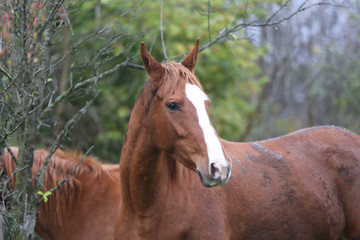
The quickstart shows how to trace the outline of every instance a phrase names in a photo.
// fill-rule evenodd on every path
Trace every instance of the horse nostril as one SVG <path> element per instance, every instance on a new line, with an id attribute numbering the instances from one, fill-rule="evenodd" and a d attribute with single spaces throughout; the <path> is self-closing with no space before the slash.
<path id="1" fill-rule="evenodd" d="M 220 170 L 221 169 L 216 166 L 216 163 L 213 163 L 209 166 L 211 166 L 211 169 L 210 169 L 212 177 L 216 179 L 217 178 L 221 177 Z"/>

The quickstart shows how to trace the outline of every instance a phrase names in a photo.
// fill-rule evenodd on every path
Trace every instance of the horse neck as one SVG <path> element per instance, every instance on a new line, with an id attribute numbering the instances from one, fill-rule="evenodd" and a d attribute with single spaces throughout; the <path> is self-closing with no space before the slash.
<path id="1" fill-rule="evenodd" d="M 177 171 L 181 171 L 182 165 L 177 163 L 169 157 L 166 153 L 160 151 L 149 137 L 148 129 L 146 125 L 148 109 L 152 100 L 149 97 L 151 89 L 145 85 L 134 107 L 129 121 L 129 125 L 124 145 L 121 154 L 120 167 L 120 171 L 122 203 L 125 209 L 141 215 L 149 210 L 156 200 L 159 200 L 160 193 L 167 187 L 162 184 L 168 182 L 167 179 Z"/>

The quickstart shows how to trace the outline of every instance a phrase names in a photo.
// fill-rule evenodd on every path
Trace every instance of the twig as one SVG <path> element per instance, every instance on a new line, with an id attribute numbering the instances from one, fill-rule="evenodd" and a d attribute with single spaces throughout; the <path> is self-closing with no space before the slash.
<path id="1" fill-rule="evenodd" d="M 129 62 L 137 55 L 135 55 L 121 63 L 106 71 L 96 76 L 89 78 L 78 83 L 73 86 L 71 86 L 61 94 L 50 104 L 41 112 L 40 119 L 42 119 L 45 115 L 47 113 L 53 109 L 57 103 L 61 101 L 77 90 L 81 89 L 89 85 L 99 81 L 99 80 L 112 73 L 116 71 L 120 68 L 122 67 L 126 67 Z"/>
<path id="2" fill-rule="evenodd" d="M 10 75 L 8 76 L 7 76 L 11 82 L 7 87 L 0 92 L 0 95 L 7 91 L 9 89 L 13 86 L 20 75 L 24 72 L 25 68 L 22 68 L 19 72 L 16 77 L 13 78 L 13 76 L 12 78 L 10 73 L 9 73 Z M 1 69 L 0 72 L 2 72 Z M 5 72 L 4 74 L 6 75 Z M 0 66 L 1 68 L 1 64 Z"/>
<path id="3" fill-rule="evenodd" d="M 280 10 L 281 12 L 283 8 L 288 5 L 291 1 L 292 0 L 288 0 L 288 1 L 280 6 L 278 10 L 277 8 L 277 11 L 276 11 L 269 17 L 265 23 L 268 24 L 270 22 L 271 22 L 272 19 L 280 13 Z M 308 1 L 306 0 L 306 2 L 303 3 L 303 4 L 307 2 Z"/>
<path id="4" fill-rule="evenodd" d="M 15 162 L 16 166 L 19 166 L 18 163 L 16 156 L 15 156 L 10 147 L 7 146 L 7 148 L 6 146 L 7 150 L 9 153 L 13 161 Z"/>
<path id="5" fill-rule="evenodd" d="M 209 40 L 211 43 L 211 37 L 210 24 L 211 8 L 211 0 L 208 0 L 208 15 L 207 13 L 208 21 L 208 32 Z"/>
<path id="6" fill-rule="evenodd" d="M 136 69 L 145 70 L 144 66 L 142 65 L 131 63 L 130 62 L 127 64 L 127 68 L 128 67 Z"/>
<path id="7" fill-rule="evenodd" d="M 228 25 L 228 29 L 231 28 L 231 24 L 232 26 L 234 19 L 235 21 L 235 16 L 240 12 L 240 8 L 238 8 L 234 15 L 233 15 L 231 20 Z"/>
<path id="8" fill-rule="evenodd" d="M 67 13 L 66 12 L 64 7 L 62 6 L 63 13 L 68 24 L 71 34 L 74 35 L 74 33 L 73 28 Z"/>
<path id="9" fill-rule="evenodd" d="M 56 139 L 54 143 L 52 145 L 49 151 L 49 153 L 44 163 L 44 165 L 39 174 L 37 181 L 40 183 L 36 191 L 39 191 L 41 187 L 41 184 L 43 180 L 45 175 L 45 171 L 47 167 L 47 166 L 51 160 L 51 157 L 55 152 L 60 145 L 63 140 L 69 135 L 71 130 L 74 126 L 77 122 L 78 123 L 82 116 L 84 115 L 88 108 L 93 102 L 95 98 L 94 96 L 94 98 L 87 102 L 85 106 L 76 113 L 65 125 L 62 131 L 58 134 Z"/>
<path id="10" fill-rule="evenodd" d="M 144 34 L 124 34 L 122 33 L 111 37 L 105 42 L 103 44 L 98 50 L 98 52 L 89 59 L 87 63 L 81 66 L 77 66 L 72 68 L 80 68 L 82 69 L 87 67 L 91 65 L 92 64 L 96 64 L 97 69 L 99 67 L 113 59 L 118 57 L 131 50 L 135 43 L 137 43 L 139 39 L 143 38 Z M 110 47 L 110 46 L 121 38 L 125 37 L 129 37 L 130 36 L 135 36 L 135 39 L 129 44 L 127 44 L 122 51 L 110 57 L 100 60 L 96 59 L 98 58 L 104 54 Z"/>
<path id="11" fill-rule="evenodd" d="M 168 57 L 166 51 L 165 43 L 164 39 L 163 22 L 163 0 L 161 0 L 160 18 L 160 29 L 161 39 L 163 51 L 165 61 L 166 59 L 167 61 Z"/>
<path id="12" fill-rule="evenodd" d="M 232 33 L 240 30 L 246 27 L 262 27 L 275 26 L 280 24 L 285 21 L 289 20 L 301 12 L 302 12 L 311 8 L 319 6 L 326 6 L 341 7 L 343 6 L 335 5 L 330 3 L 322 2 L 315 3 L 307 6 L 303 5 L 308 1 L 304 1 L 306 2 L 302 4 L 297 8 L 297 10 L 287 16 L 280 19 L 276 21 L 271 21 L 265 20 L 267 21 L 258 23 L 258 20 L 255 20 L 247 24 L 241 23 L 226 31 L 226 34 Z M 275 15 L 272 15 L 271 18 L 275 18 Z M 280 7 L 282 8 L 285 6 L 283 5 Z M 281 11 L 277 11 L 277 15 L 279 12 Z"/>
<path id="13" fill-rule="evenodd" d="M 7 178 L 10 180 L 14 178 L 18 172 L 20 172 L 26 169 L 26 166 L 24 166 L 20 168 L 19 167 L 15 169 L 15 171 Z"/>
<path id="14" fill-rule="evenodd" d="M 155 34 L 152 41 L 151 45 L 149 49 L 149 53 L 153 52 L 152 51 L 153 46 L 155 45 L 155 41 L 157 37 L 157 34 Z"/>
<path id="15" fill-rule="evenodd" d="M 80 160 L 77 163 L 72 170 L 61 182 L 59 181 L 57 186 L 48 190 L 48 191 L 52 193 L 58 190 L 62 187 L 64 183 L 68 181 L 72 175 L 74 175 L 75 172 L 77 168 L 81 163 L 94 147 L 93 144 L 82 156 Z M 42 203 L 44 200 L 44 198 L 42 198 L 38 203 L 38 205 Z"/>
<path id="16" fill-rule="evenodd" d="M 4 74 L 9 80 L 13 81 L 13 78 L 9 72 L 0 64 L 0 72 Z"/>
<path id="17" fill-rule="evenodd" d="M 95 38 L 98 35 L 109 29 L 110 26 L 116 22 L 122 17 L 123 17 L 129 13 L 130 12 L 136 9 L 144 3 L 144 1 L 141 1 L 133 7 L 129 9 L 128 9 L 117 18 L 113 20 L 105 26 L 103 27 L 99 30 L 85 37 L 77 43 L 71 47 L 71 49 L 67 52 L 58 60 L 54 63 L 52 64 L 51 68 L 53 68 L 57 66 L 57 65 L 61 63 L 72 53 L 80 46 L 87 42 L 88 41 Z M 47 71 L 50 69 L 44 69 L 46 70 L 41 70 L 42 71 Z M 35 73 L 36 74 L 40 72 L 40 70 Z"/>
<path id="18" fill-rule="evenodd" d="M 278 15 L 280 11 L 277 11 L 276 13 L 269 17 L 270 18 L 263 22 L 259 23 L 259 19 L 249 22 L 245 22 L 237 24 L 230 28 L 225 28 L 220 31 L 215 39 L 206 43 L 199 48 L 199 52 L 200 52 L 208 48 L 217 43 L 221 42 L 226 39 L 227 39 L 230 34 L 238 31 L 247 27 L 262 27 L 275 26 L 280 24 L 285 21 L 289 20 L 301 12 L 317 6 L 324 6 L 322 5 L 329 6 L 338 7 L 338 5 L 336 5 L 324 2 L 320 2 L 316 3 L 306 6 L 303 6 L 309 1 L 307 0 L 302 4 L 292 13 L 276 21 L 272 21 L 270 20 L 277 16 Z M 174 56 L 168 59 L 169 61 L 172 60 L 178 59 L 181 57 L 185 57 L 187 53 L 188 52 L 184 52 Z M 284 8 L 283 4 L 280 8 Z M 290 1 L 291 0 L 288 0 L 286 4 Z M 233 21 L 232 19 L 231 22 Z"/>
<path id="19" fill-rule="evenodd" d="M 58 2 L 54 4 L 53 5 L 49 15 L 45 21 L 44 24 L 38 26 L 41 28 L 38 31 L 38 35 L 37 33 L 38 38 L 37 38 L 39 42 L 42 41 L 43 34 L 48 27 L 49 24 L 52 24 L 56 15 L 56 12 L 57 14 L 60 7 L 61 7 L 64 1 L 65 0 L 58 0 Z"/>
<path id="20" fill-rule="evenodd" d="M 218 34 L 216 38 L 206 43 L 200 47 L 199 52 L 200 52 L 210 47 L 215 44 L 220 42 L 227 38 L 230 34 L 238 31 L 247 27 L 263 27 L 279 25 L 281 23 L 292 18 L 301 12 L 314 7 L 324 5 L 338 7 L 338 6 L 333 4 L 322 2 L 315 3 L 307 6 L 303 6 L 309 1 L 307 0 L 302 4 L 298 7 L 296 11 L 276 21 L 272 21 L 291 0 L 288 0 L 285 4 L 281 5 L 279 9 L 267 19 L 263 22 L 259 23 L 259 19 L 249 22 L 245 22 L 237 24 L 232 27 L 231 26 L 234 20 L 235 15 L 231 20 L 227 28 L 222 29 Z M 127 60 L 116 67 L 122 67 L 124 66 L 136 69 L 144 70 L 144 67 L 141 65 L 132 63 Z M 162 62 L 170 61 L 182 58 L 184 58 L 188 52 L 184 52 L 176 55 L 172 57 L 166 57 L 166 51 L 164 55 L 164 59 Z M 199 14 L 206 16 L 208 14 L 199 12 Z M 164 41 L 162 35 L 162 44 Z M 163 34 L 163 31 L 160 32 Z M 133 56 L 132 58 L 137 57 Z"/>

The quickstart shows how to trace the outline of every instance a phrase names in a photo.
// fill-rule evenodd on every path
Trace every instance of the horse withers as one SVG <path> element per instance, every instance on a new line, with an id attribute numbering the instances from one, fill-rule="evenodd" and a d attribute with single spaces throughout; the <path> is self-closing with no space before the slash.
<path id="1" fill-rule="evenodd" d="M 347 238 L 352 239 L 360 238 L 360 136 L 340 128 L 327 126 L 310 128 L 277 138 L 262 141 L 239 143 L 227 141 L 219 138 L 210 121 L 208 111 L 210 101 L 194 74 L 199 46 L 198 40 L 195 47 L 181 63 L 172 62 L 160 64 L 149 53 L 142 42 L 141 47 L 141 56 L 149 78 L 143 87 L 132 111 L 120 162 L 121 203 L 115 230 L 115 239 L 232 239 L 303 239 L 310 240 Z"/>
<path id="2" fill-rule="evenodd" d="M 43 240 L 68 240 L 72 239 L 95 240 L 101 239 L 108 240 L 113 239 L 116 214 L 119 205 L 120 195 L 118 165 L 103 164 L 92 157 L 85 157 L 69 180 L 65 182 L 61 188 L 50 195 L 47 202 L 43 202 L 39 205 L 38 210 L 35 227 L 35 231 Z M 69 175 L 77 164 L 81 157 L 79 154 L 58 150 L 56 151 L 47 167 L 44 180 L 42 184 L 42 191 L 45 192 L 55 187 Z M 12 176 L 16 168 L 16 166 L 9 152 L 6 149 L 1 159 L 1 168 L 8 177 Z M 44 150 L 37 150 L 34 152 L 33 171 L 33 176 L 35 176 L 43 166 L 44 162 L 49 153 Z M 9 184 L 10 189 L 13 189 L 16 175 L 10 179 Z M 12 147 L 11 150 L 17 158 L 18 148 Z"/>

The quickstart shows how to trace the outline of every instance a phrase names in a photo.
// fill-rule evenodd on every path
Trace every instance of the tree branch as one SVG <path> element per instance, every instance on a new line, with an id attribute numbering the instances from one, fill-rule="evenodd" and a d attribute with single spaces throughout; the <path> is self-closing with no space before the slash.
<path id="1" fill-rule="evenodd" d="M 94 147 L 95 146 L 91 146 L 82 156 L 81 159 L 80 159 L 72 170 L 61 182 L 59 181 L 57 186 L 47 191 L 52 193 L 58 190 L 62 187 L 64 183 L 68 181 L 72 175 L 74 175 L 75 172 L 77 168 Z M 44 200 L 44 198 L 42 198 L 38 203 L 38 207 Z"/>
<path id="2" fill-rule="evenodd" d="M 0 72 L 4 74 L 10 81 L 13 81 L 13 77 L 12 77 L 10 72 L 5 69 L 5 67 L 0 64 Z"/>
<path id="3" fill-rule="evenodd" d="M 136 9 L 144 3 L 143 1 L 141 2 L 140 2 L 133 7 L 129 9 L 128 9 L 117 18 L 113 20 L 105 26 L 103 27 L 99 30 L 85 37 L 77 43 L 71 47 L 71 49 L 67 52 L 58 60 L 53 64 L 52 64 L 51 68 L 53 68 L 60 64 L 72 53 L 79 47 L 88 41 L 93 39 L 97 36 L 109 29 L 110 26 L 126 15 L 132 11 Z M 122 33 L 121 36 L 126 36 L 135 35 L 133 34 L 126 34 Z M 44 70 L 46 71 L 50 70 L 48 69 Z M 37 74 L 38 72 L 34 73 Z M 41 71 L 43 71 L 42 68 Z"/>
<path id="4" fill-rule="evenodd" d="M 208 0 L 208 14 L 207 12 L 208 24 L 207 22 L 208 26 L 208 32 L 209 40 L 211 43 L 211 35 L 210 24 L 211 8 L 211 0 Z"/>
<path id="5" fill-rule="evenodd" d="M 262 22 L 258 19 L 254 20 L 250 22 L 245 22 L 237 24 L 232 27 L 224 28 L 220 31 L 215 39 L 206 43 L 199 48 L 199 52 L 200 52 L 210 47 L 215 44 L 223 41 L 228 38 L 232 34 L 238 31 L 247 27 L 262 27 L 275 26 L 280 24 L 285 21 L 289 20 L 301 12 L 317 6 L 321 6 L 323 5 L 328 6 L 339 7 L 336 5 L 324 2 L 320 2 L 305 6 L 308 0 L 307 0 L 302 4 L 292 13 L 280 19 L 275 21 L 270 20 L 273 19 L 280 13 L 280 10 L 277 11 L 271 16 L 266 20 Z M 181 57 L 185 57 L 188 52 L 183 52 L 168 59 L 169 61 L 177 59 Z M 290 0 L 280 7 L 282 9 Z M 232 18 L 231 23 L 234 22 Z"/>
<path id="6" fill-rule="evenodd" d="M 160 29 L 161 39 L 163 51 L 165 62 L 168 58 L 166 51 L 165 43 L 164 39 L 163 22 L 163 0 L 161 0 L 160 17 Z"/>
<path id="7" fill-rule="evenodd" d="M 41 120 L 45 115 L 47 113 L 53 109 L 57 103 L 61 101 L 77 90 L 81 89 L 97 82 L 106 76 L 113 73 L 119 69 L 123 67 L 129 66 L 128 65 L 128 64 L 136 55 L 134 56 L 133 56 L 121 63 L 116 65 L 116 66 L 96 76 L 87 79 L 80 82 L 69 88 L 61 94 L 50 104 L 43 110 L 40 116 Z"/>
<path id="8" fill-rule="evenodd" d="M 53 155 L 60 145 L 63 140 L 69 135 L 72 128 L 78 123 L 81 118 L 86 112 L 88 108 L 93 102 L 95 98 L 94 96 L 94 98 L 87 102 L 85 106 L 76 113 L 65 125 L 62 131 L 58 134 L 56 139 L 54 143 L 52 145 L 49 151 L 49 153 L 46 159 L 37 179 L 39 183 L 36 188 L 36 192 L 40 190 L 42 182 L 43 182 L 45 175 L 45 171 L 47 167 L 47 166 L 51 160 L 51 156 Z"/>

